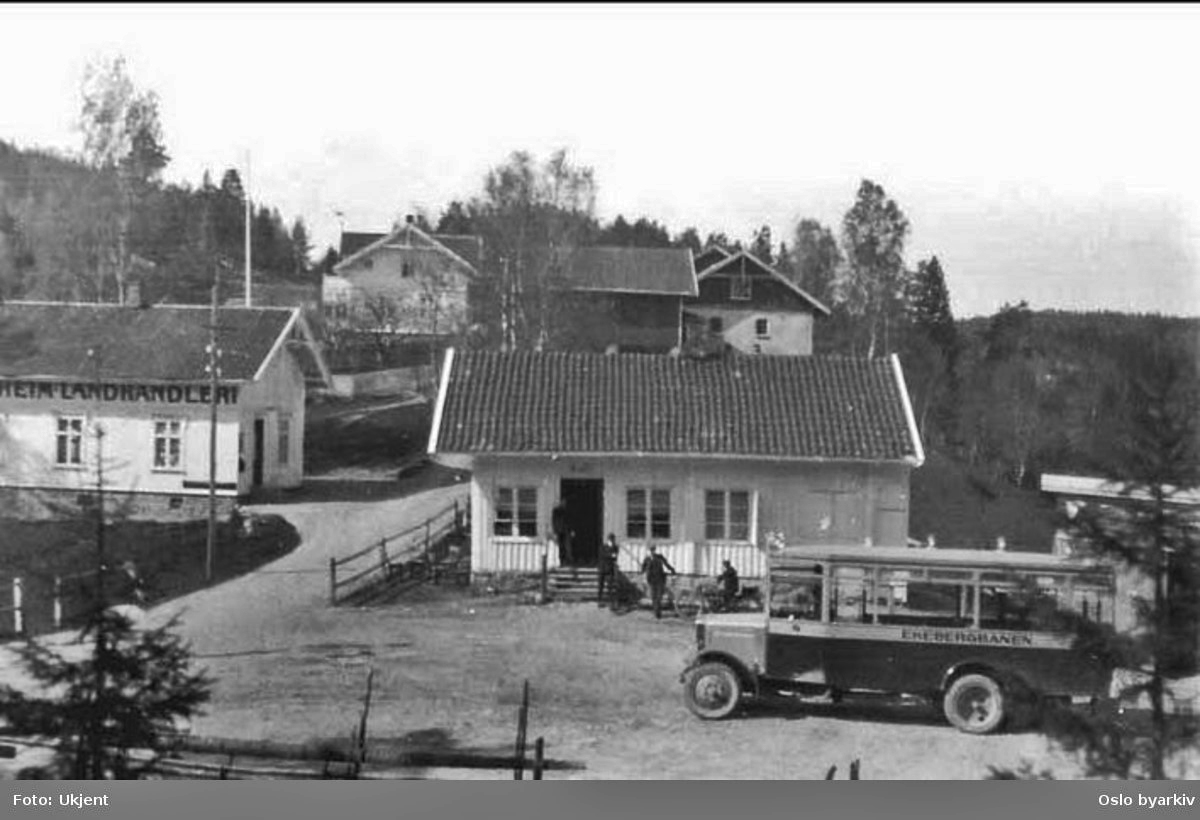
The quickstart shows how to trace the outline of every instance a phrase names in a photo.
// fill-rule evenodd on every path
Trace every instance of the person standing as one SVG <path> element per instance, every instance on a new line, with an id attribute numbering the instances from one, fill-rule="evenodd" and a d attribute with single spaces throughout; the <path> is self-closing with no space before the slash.
<path id="1" fill-rule="evenodd" d="M 733 611 L 739 590 L 740 584 L 738 574 L 729 559 L 724 559 L 722 571 L 718 577 L 721 593 L 721 600 L 724 611 Z"/>
<path id="2" fill-rule="evenodd" d="M 642 570 L 646 577 L 650 590 L 652 604 L 656 619 L 661 619 L 661 613 L 662 601 L 666 585 L 666 577 L 668 570 L 672 576 L 678 574 L 665 557 L 658 553 L 656 546 L 652 544 L 649 548 L 649 554 L 642 563 Z"/>
<path id="3" fill-rule="evenodd" d="M 551 517 L 551 525 L 558 547 L 560 566 L 570 566 L 572 562 L 572 555 L 570 539 L 571 534 L 569 529 L 566 502 L 560 499 L 553 509 Z"/>
<path id="4" fill-rule="evenodd" d="M 603 607 L 605 603 L 605 595 L 606 585 L 611 599 L 610 604 L 616 606 L 616 578 L 619 554 L 619 546 L 613 533 L 609 533 L 605 542 L 601 548 L 598 582 L 598 606 Z"/>

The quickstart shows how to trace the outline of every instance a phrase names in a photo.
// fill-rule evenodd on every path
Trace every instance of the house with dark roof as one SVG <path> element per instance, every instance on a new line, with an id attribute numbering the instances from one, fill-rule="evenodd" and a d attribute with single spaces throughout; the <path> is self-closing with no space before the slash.
<path id="1" fill-rule="evenodd" d="M 594 566 L 603 537 L 611 531 L 622 543 L 621 567 L 635 573 L 650 545 L 657 545 L 680 573 L 713 576 L 728 558 L 743 577 L 761 577 L 765 573 L 768 533 L 780 532 L 788 542 L 903 546 L 908 538 L 909 473 L 925 459 L 898 359 L 733 355 L 703 359 L 674 355 L 457 351 L 446 353 L 428 450 L 440 461 L 471 469 L 472 573 L 537 572 L 544 555 L 553 569 L 561 560 L 549 543 L 552 510 L 561 503 L 573 538 L 573 563 Z"/>
<path id="2" fill-rule="evenodd" d="M 215 390 L 209 370 L 210 309 L 199 306 L 134 307 L 103 304 L 0 303 L 0 496 L 7 511 L 33 517 L 58 514 L 91 500 L 100 467 L 112 511 L 132 518 L 184 518 L 206 516 L 210 481 L 210 438 L 215 430 L 215 492 L 227 512 L 238 498 L 259 490 L 300 486 L 304 463 L 305 379 L 295 353 L 320 361 L 320 354 L 300 308 L 223 308 L 217 311 L 218 370 Z"/>
<path id="3" fill-rule="evenodd" d="M 417 227 L 410 217 L 387 233 L 343 232 L 341 242 L 341 260 L 324 280 L 323 299 L 326 321 L 335 324 L 348 322 L 378 330 L 373 326 L 381 324 L 388 333 L 403 336 L 435 337 L 453 335 L 464 328 L 468 320 L 468 287 L 478 274 L 482 253 L 482 239 L 472 236 L 429 234 Z"/>
<path id="4" fill-rule="evenodd" d="M 729 254 L 719 249 L 711 249 L 704 257 L 710 264 L 697 272 L 699 295 L 685 302 L 685 333 L 689 342 L 706 337 L 719 339 L 736 350 L 750 354 L 809 355 L 813 348 L 813 326 L 816 319 L 829 315 L 830 309 L 796 285 L 783 275 L 748 252 Z"/>
<path id="5" fill-rule="evenodd" d="M 690 249 L 589 246 L 575 249 L 568 257 L 558 278 L 562 311 L 559 324 L 565 331 L 560 346 L 568 349 L 601 352 L 614 346 L 624 352 L 667 352 L 680 346 L 682 339 L 682 311 L 684 301 L 698 295 L 696 274 Z"/>
<path id="6" fill-rule="evenodd" d="M 710 245 L 694 256 L 694 262 L 697 272 L 705 270 L 716 263 L 729 258 L 733 254 L 719 245 Z"/>

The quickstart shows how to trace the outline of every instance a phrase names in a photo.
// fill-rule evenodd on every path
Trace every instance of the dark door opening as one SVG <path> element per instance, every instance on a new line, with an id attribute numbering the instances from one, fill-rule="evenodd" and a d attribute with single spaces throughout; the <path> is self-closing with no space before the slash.
<path id="1" fill-rule="evenodd" d="M 602 479 L 562 479 L 560 487 L 560 498 L 566 508 L 566 517 L 568 529 L 573 532 L 572 545 L 572 557 L 574 566 L 592 566 L 597 564 L 603 536 L 603 493 L 604 483 Z"/>
<path id="2" fill-rule="evenodd" d="M 252 465 L 252 478 L 253 486 L 258 487 L 263 485 L 265 430 L 265 420 L 257 417 L 254 421 L 253 433 L 254 439 L 254 449 Z"/>

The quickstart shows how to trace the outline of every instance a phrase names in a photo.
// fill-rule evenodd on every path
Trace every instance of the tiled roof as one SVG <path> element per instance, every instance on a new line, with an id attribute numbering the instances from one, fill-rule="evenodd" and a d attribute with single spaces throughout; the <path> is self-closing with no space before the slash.
<path id="1" fill-rule="evenodd" d="M 342 232 L 340 261 L 335 267 L 335 272 L 344 267 L 371 246 L 384 240 L 387 247 L 401 246 L 424 249 L 435 249 L 442 253 L 449 251 L 477 271 L 482 259 L 482 240 L 477 236 L 445 234 L 435 235 L 428 234 L 409 222 L 397 226 L 389 233 Z"/>
<path id="2" fill-rule="evenodd" d="M 458 235 L 436 234 L 432 237 L 467 262 L 478 271 L 482 260 L 482 241 L 480 237 L 468 235 Z"/>
<path id="3" fill-rule="evenodd" d="M 353 232 L 342 232 L 339 253 L 340 258 L 344 259 L 373 243 L 382 239 L 389 234 L 383 233 Z"/>
<path id="4" fill-rule="evenodd" d="M 913 430 L 896 360 L 805 356 L 729 356 L 705 360 L 664 355 L 451 351 L 449 375 L 438 400 L 440 409 L 431 440 L 431 451 L 453 453 L 555 454 L 612 453 L 920 462 L 923 455 Z"/>
<path id="5" fill-rule="evenodd" d="M 565 274 L 567 285 L 571 290 L 597 291 L 641 292 L 693 296 L 697 294 L 696 274 L 690 251 L 686 249 L 677 249 L 606 247 L 581 247 L 572 252 Z"/>
<path id="6" fill-rule="evenodd" d="M 696 271 L 700 272 L 719 261 L 729 258 L 732 254 L 719 246 L 710 246 L 694 256 Z"/>
<path id="7" fill-rule="evenodd" d="M 206 347 L 209 341 L 209 308 L 197 306 L 158 306 L 142 308 L 102 304 L 0 303 L 0 378 L 53 378 L 121 380 L 157 382 L 200 382 L 208 379 Z M 218 313 L 218 343 L 222 352 L 221 365 L 223 381 L 251 380 L 297 314 L 296 309 L 272 308 L 222 308 Z M 99 352 L 99 373 L 87 352 L 90 348 Z"/>
<path id="8" fill-rule="evenodd" d="M 747 271 L 747 267 L 758 269 L 759 275 L 773 278 L 791 291 L 816 312 L 826 316 L 831 314 L 830 309 L 805 291 L 777 270 L 749 252 L 742 251 L 718 260 L 698 270 L 698 280 L 704 280 L 725 275 L 753 275 L 752 271 Z"/>

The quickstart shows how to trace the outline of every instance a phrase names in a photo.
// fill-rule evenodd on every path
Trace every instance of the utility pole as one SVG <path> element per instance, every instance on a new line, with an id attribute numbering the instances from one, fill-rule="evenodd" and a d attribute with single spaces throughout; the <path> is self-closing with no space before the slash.
<path id="1" fill-rule="evenodd" d="M 93 715 L 89 717 L 90 742 L 84 756 L 82 746 L 75 759 L 75 778 L 80 779 L 99 779 L 102 766 L 102 747 L 101 724 L 102 702 L 105 697 L 106 672 L 108 667 L 108 650 L 109 626 L 106 621 L 107 602 L 104 575 L 106 567 L 105 548 L 105 509 L 102 441 L 104 433 L 100 420 L 102 389 L 100 353 L 97 348 L 88 348 L 88 356 L 92 363 L 96 404 L 93 426 L 96 443 L 95 449 L 96 467 L 96 599 L 92 625 L 95 629 L 93 665 L 95 678 L 95 699 L 93 703 Z"/>
<path id="2" fill-rule="evenodd" d="M 94 388 L 96 392 L 96 416 L 93 422 L 94 434 L 96 442 L 96 496 L 95 500 L 96 512 L 97 578 L 97 605 L 101 611 L 106 607 L 103 573 L 105 566 L 105 510 L 102 443 L 104 432 L 99 420 L 102 390 L 100 353 L 96 348 L 89 348 L 87 354 L 93 366 Z"/>
<path id="3" fill-rule="evenodd" d="M 244 277 L 244 307 L 252 307 L 252 286 L 251 233 L 252 211 L 250 192 L 250 153 L 247 149 L 246 158 L 246 177 L 244 185 L 245 212 L 244 249 L 245 268 Z"/>
<path id="4" fill-rule="evenodd" d="M 222 354 L 217 345 L 219 282 L 219 264 L 214 269 L 214 283 L 212 289 L 209 329 L 209 342 L 206 348 L 208 359 L 206 370 L 209 376 L 210 400 L 209 473 L 209 504 L 206 549 L 205 576 L 206 581 L 211 582 L 213 575 L 213 566 L 216 536 L 216 484 L 217 462 L 217 394 L 220 375 L 219 361 Z"/>

